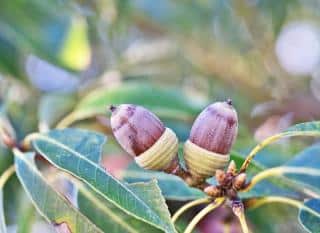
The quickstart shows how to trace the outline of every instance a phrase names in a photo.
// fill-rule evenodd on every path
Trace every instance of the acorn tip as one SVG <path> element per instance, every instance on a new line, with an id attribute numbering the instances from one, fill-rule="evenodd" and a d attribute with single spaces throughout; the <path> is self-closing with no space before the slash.
<path id="1" fill-rule="evenodd" d="M 111 112 L 114 112 L 117 108 L 117 107 L 113 105 L 112 104 L 109 108 Z"/>
<path id="2" fill-rule="evenodd" d="M 230 98 L 229 97 L 226 101 L 227 104 L 231 106 L 232 106 L 232 99 Z"/>

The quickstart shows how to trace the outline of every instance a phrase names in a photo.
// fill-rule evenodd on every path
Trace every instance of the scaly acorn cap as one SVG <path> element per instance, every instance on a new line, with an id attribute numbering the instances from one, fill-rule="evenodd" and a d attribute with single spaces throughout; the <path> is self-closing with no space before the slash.
<path id="1" fill-rule="evenodd" d="M 112 113 L 110 121 L 113 133 L 117 141 L 126 152 L 135 158 L 135 160 L 141 167 L 152 170 L 163 170 L 169 167 L 173 167 L 171 163 L 176 162 L 176 157 L 178 149 L 178 140 L 174 132 L 170 129 L 165 127 L 158 117 L 148 110 L 143 107 L 130 104 L 123 104 L 118 106 L 111 106 L 110 109 Z"/>
<path id="2" fill-rule="evenodd" d="M 236 138 L 238 129 L 238 119 L 236 110 L 233 108 L 231 99 L 224 102 L 217 102 L 210 105 L 203 110 L 196 119 L 191 129 L 189 140 L 185 143 L 184 152 L 187 167 L 192 175 L 205 179 L 214 175 L 217 169 L 224 169 L 228 162 L 230 157 L 229 154 L 231 148 Z"/>

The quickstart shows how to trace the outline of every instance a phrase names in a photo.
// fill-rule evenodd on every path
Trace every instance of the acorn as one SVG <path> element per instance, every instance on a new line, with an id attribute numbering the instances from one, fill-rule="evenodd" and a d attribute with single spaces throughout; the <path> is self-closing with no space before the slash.
<path id="1" fill-rule="evenodd" d="M 236 138 L 238 129 L 238 119 L 236 110 L 233 108 L 231 99 L 224 102 L 217 102 L 210 105 L 203 110 L 196 119 L 191 129 L 189 138 L 184 145 L 184 157 L 188 170 L 191 174 L 193 176 L 203 180 L 207 178 L 215 175 L 216 170 L 221 169 L 223 170 L 227 165 L 230 159 L 229 152 Z"/>
<path id="2" fill-rule="evenodd" d="M 138 165 L 146 169 L 153 170 L 159 170 L 171 173 L 177 172 L 180 168 L 177 156 L 178 148 L 178 140 L 176 134 L 170 129 L 165 127 L 158 117 L 144 107 L 128 104 L 122 104 L 118 106 L 111 106 L 110 109 L 112 113 L 110 121 L 113 133 L 117 141 L 126 152 L 134 158 Z"/>

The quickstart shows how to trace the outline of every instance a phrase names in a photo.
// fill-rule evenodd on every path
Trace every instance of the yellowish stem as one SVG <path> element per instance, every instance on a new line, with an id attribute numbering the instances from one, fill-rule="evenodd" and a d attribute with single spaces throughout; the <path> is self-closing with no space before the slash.
<path id="1" fill-rule="evenodd" d="M 280 166 L 282 167 L 278 167 L 267 169 L 259 173 L 251 179 L 250 183 L 249 184 L 245 189 L 241 190 L 242 192 L 246 192 L 252 189 L 255 185 L 263 180 L 273 176 L 281 176 L 285 174 L 299 174 L 315 176 L 320 176 L 320 171 L 317 169 L 310 168 L 306 167 L 286 167 Z M 302 191 L 309 196 L 316 198 L 320 198 L 320 196 L 312 191 L 310 190 L 303 189 Z"/>
<path id="2" fill-rule="evenodd" d="M 13 165 L 12 165 L 4 171 L 0 177 L 0 198 L 3 199 L 3 190 L 4 186 L 10 177 L 14 174 L 15 170 L 15 166 Z M 2 218 L 1 225 L 1 231 L 5 231 L 6 233 L 6 225 L 5 220 L 6 219 Z M 1 203 L 1 207 L 0 211 L 3 212 L 3 203 Z M 0 201 L 3 202 L 3 200 Z"/>
<path id="3" fill-rule="evenodd" d="M 241 228 L 243 233 L 248 233 L 250 232 L 247 224 L 246 219 L 244 214 L 240 214 L 242 215 L 237 216 L 240 222 Z"/>
<path id="4" fill-rule="evenodd" d="M 250 208 L 257 208 L 265 204 L 272 203 L 281 203 L 290 205 L 295 207 L 299 209 L 302 209 L 314 215 L 319 218 L 320 218 L 320 213 L 317 212 L 305 205 L 301 202 L 290 198 L 278 196 L 268 196 L 270 197 L 265 197 L 257 199 L 252 200 L 252 202 L 247 206 Z"/>
<path id="5" fill-rule="evenodd" d="M 255 147 L 252 150 L 249 154 L 246 159 L 243 163 L 240 170 L 240 173 L 245 171 L 249 165 L 251 161 L 252 161 L 256 154 L 266 146 L 276 141 L 282 137 L 282 134 L 277 134 L 275 135 L 270 137 L 266 139 L 260 143 Z"/>
<path id="6" fill-rule="evenodd" d="M 245 215 L 244 210 L 244 206 L 242 202 L 236 201 L 238 202 L 233 202 L 231 206 L 232 206 L 232 210 L 234 214 L 239 220 L 241 227 L 243 233 L 248 233 L 250 232 L 247 224 Z"/>
<path id="7" fill-rule="evenodd" d="M 209 213 L 221 205 L 225 200 L 225 198 L 217 198 L 214 202 L 210 204 L 199 212 L 193 219 L 189 224 L 184 232 L 185 233 L 192 233 L 192 232 L 199 221 Z"/>
<path id="8" fill-rule="evenodd" d="M 205 204 L 210 202 L 213 200 L 209 198 L 203 198 L 201 199 L 195 200 L 188 203 L 184 205 L 179 209 L 176 211 L 172 218 L 172 222 L 175 223 L 176 221 L 184 212 L 193 207 L 201 204 Z"/>
<path id="9" fill-rule="evenodd" d="M 63 129 L 68 127 L 69 126 L 74 123 L 74 115 L 71 111 L 71 113 L 61 120 L 56 126 L 57 129 Z"/>
<path id="10" fill-rule="evenodd" d="M 260 143 L 255 147 L 253 149 L 249 154 L 246 159 L 243 163 L 241 167 L 240 172 L 245 172 L 250 163 L 258 152 L 268 145 L 282 138 L 300 136 L 320 136 L 320 134 L 319 132 L 311 131 L 306 131 L 302 132 L 298 131 L 287 131 L 289 132 L 280 133 L 272 136 L 266 139 Z"/>
<path id="11" fill-rule="evenodd" d="M 30 133 L 32 134 L 27 135 L 24 139 L 22 143 L 22 146 L 25 148 L 30 148 L 31 146 L 32 139 L 33 140 L 37 139 L 42 136 L 41 135 L 40 133 Z"/>
<path id="12" fill-rule="evenodd" d="M 0 177 L 0 189 L 4 189 L 3 188 L 8 179 L 14 174 L 15 170 L 15 167 L 16 166 L 12 165 L 4 171 Z"/>

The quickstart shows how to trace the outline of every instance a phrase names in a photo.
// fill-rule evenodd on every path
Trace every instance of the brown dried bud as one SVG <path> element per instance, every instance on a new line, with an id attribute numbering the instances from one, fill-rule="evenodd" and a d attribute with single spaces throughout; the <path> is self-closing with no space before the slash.
<path id="1" fill-rule="evenodd" d="M 209 151 L 221 154 L 228 154 L 234 142 L 237 135 L 238 125 L 238 120 L 237 113 L 233 107 L 231 101 L 229 100 L 226 102 L 217 102 L 210 105 L 202 111 L 195 121 L 192 127 L 190 134 L 189 140 L 200 147 Z"/>
<path id="2" fill-rule="evenodd" d="M 142 167 L 153 170 L 161 170 L 166 169 L 166 171 L 173 170 L 175 169 L 173 162 L 177 166 L 174 160 L 177 154 L 178 146 L 178 139 L 173 131 L 165 127 L 158 117 L 143 107 L 129 104 L 123 104 L 116 107 L 111 105 L 110 109 L 112 113 L 110 122 L 114 136 L 125 151 L 135 158 L 136 162 Z"/>
<path id="3" fill-rule="evenodd" d="M 234 178 L 233 185 L 233 186 L 236 190 L 240 190 L 244 185 L 246 180 L 246 174 L 244 173 L 242 173 L 240 174 Z"/>
<path id="4" fill-rule="evenodd" d="M 209 186 L 205 188 L 204 191 L 208 196 L 214 197 L 218 197 L 222 196 L 222 192 L 221 189 L 217 188 L 219 187 L 213 186 Z"/>
<path id="5" fill-rule="evenodd" d="M 224 181 L 226 177 L 226 175 L 224 171 L 220 169 L 218 169 L 217 171 L 216 169 L 215 177 L 217 181 L 219 184 L 223 184 Z"/>
<path id="6" fill-rule="evenodd" d="M 235 160 L 232 160 L 229 165 L 227 169 L 227 173 L 229 173 L 235 175 L 237 170 L 236 165 L 234 161 Z"/>
<path id="7" fill-rule="evenodd" d="M 214 175 L 217 169 L 223 169 L 228 164 L 230 156 L 229 157 L 229 152 L 236 138 L 238 129 L 238 121 L 237 114 L 232 105 L 231 100 L 226 101 L 228 102 L 217 102 L 209 106 L 202 111 L 196 119 L 191 130 L 189 140 L 185 143 L 184 150 L 184 156 L 186 163 L 188 169 L 193 176 L 205 179 Z"/>

